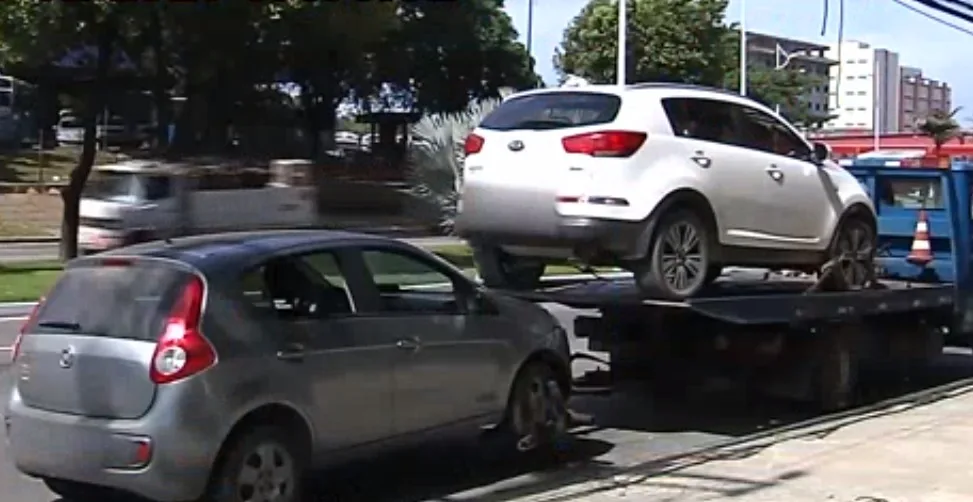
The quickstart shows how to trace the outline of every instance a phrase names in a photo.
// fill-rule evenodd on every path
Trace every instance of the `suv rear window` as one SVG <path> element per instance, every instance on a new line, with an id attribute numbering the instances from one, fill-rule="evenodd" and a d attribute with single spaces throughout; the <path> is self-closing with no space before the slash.
<path id="1" fill-rule="evenodd" d="M 132 339 L 149 341 L 154 340 L 161 334 L 166 317 L 190 274 L 161 264 L 137 261 L 127 266 L 103 266 L 97 263 L 72 267 L 65 270 L 32 321 L 27 328 L 30 334 L 63 334 L 67 332 L 100 337 Z"/>
<path id="2" fill-rule="evenodd" d="M 525 129 L 540 130 L 555 129 L 604 124 L 614 121 L 621 107 L 621 99 L 617 96 L 609 94 L 571 91 L 536 94 L 516 97 L 506 101 L 492 113 L 486 117 L 480 125 L 481 129 L 506 130 Z"/>

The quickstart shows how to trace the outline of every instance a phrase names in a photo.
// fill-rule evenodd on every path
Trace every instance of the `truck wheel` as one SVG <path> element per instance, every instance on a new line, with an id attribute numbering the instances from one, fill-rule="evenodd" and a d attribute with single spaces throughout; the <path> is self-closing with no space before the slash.
<path id="1" fill-rule="evenodd" d="M 204 499 L 210 502 L 237 502 L 255 500 L 271 500 L 277 502 L 300 502 L 302 498 L 303 478 L 305 471 L 305 459 L 299 447 L 283 428 L 272 426 L 263 426 L 255 428 L 241 436 L 228 446 L 228 450 L 215 467 L 214 476 Z"/>
<path id="2" fill-rule="evenodd" d="M 546 267 L 544 262 L 534 259 L 512 256 L 496 246 L 472 244 L 473 258 L 479 275 L 485 285 L 494 288 L 529 289 L 537 287 Z"/>
<path id="3" fill-rule="evenodd" d="M 650 243 L 648 255 L 634 265 L 632 272 L 640 291 L 646 296 L 678 301 L 694 296 L 710 282 L 711 277 L 710 249 L 712 238 L 709 231 L 700 218 L 691 211 L 680 209 L 662 217 Z"/>
<path id="4" fill-rule="evenodd" d="M 570 448 L 571 436 L 568 432 L 571 418 L 567 405 L 567 397 L 561 388 L 554 370 L 548 364 L 539 361 L 529 363 L 520 370 L 513 385 L 509 399 L 505 422 L 501 427 L 506 442 L 511 443 L 515 450 L 522 453 L 555 454 Z"/>
<path id="5" fill-rule="evenodd" d="M 845 220 L 838 229 L 828 252 L 828 263 L 832 267 L 836 267 L 830 273 L 828 281 L 829 289 L 840 291 L 859 290 L 871 286 L 874 281 L 874 262 L 876 252 L 874 227 L 861 218 L 851 217 Z"/>

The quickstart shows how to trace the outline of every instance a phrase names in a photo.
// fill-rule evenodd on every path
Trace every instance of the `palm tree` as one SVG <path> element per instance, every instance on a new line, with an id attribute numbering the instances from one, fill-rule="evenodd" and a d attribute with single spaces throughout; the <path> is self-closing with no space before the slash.
<path id="1" fill-rule="evenodd" d="M 408 154 L 408 177 L 412 194 L 420 203 L 421 216 L 432 216 L 446 233 L 452 233 L 458 198 L 462 185 L 462 165 L 464 158 L 463 146 L 467 137 L 485 117 L 500 105 L 502 99 L 486 99 L 472 102 L 467 109 L 456 113 L 444 113 L 427 115 L 414 124 L 411 131 L 412 141 Z M 502 98 L 513 91 L 504 87 L 499 93 Z"/>
<path id="2" fill-rule="evenodd" d="M 942 146 L 953 138 L 960 137 L 962 133 L 961 127 L 955 117 L 962 108 L 958 107 L 949 112 L 938 109 L 931 111 L 923 121 L 919 125 L 918 129 L 932 140 L 935 146 L 935 152 L 938 158 Z"/>

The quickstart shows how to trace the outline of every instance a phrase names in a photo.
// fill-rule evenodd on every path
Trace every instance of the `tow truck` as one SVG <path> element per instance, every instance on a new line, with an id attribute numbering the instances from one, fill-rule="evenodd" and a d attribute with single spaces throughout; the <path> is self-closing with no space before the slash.
<path id="1" fill-rule="evenodd" d="M 574 319 L 575 336 L 585 339 L 590 353 L 575 357 L 592 359 L 591 352 L 607 353 L 606 368 L 589 372 L 576 384 L 582 389 L 593 385 L 608 389 L 622 382 L 647 381 L 658 390 L 678 392 L 699 375 L 729 376 L 762 393 L 808 401 L 826 411 L 854 405 L 860 376 L 867 368 L 890 368 L 903 378 L 921 371 L 942 354 L 945 342 L 964 345 L 973 329 L 973 311 L 969 296 L 970 275 L 973 162 L 962 158 L 943 162 L 923 157 L 924 153 L 884 155 L 880 151 L 842 164 L 860 180 L 875 202 L 879 219 L 876 281 L 870 289 L 844 292 L 820 291 L 821 277 L 798 277 L 767 271 L 738 271 L 726 274 L 702 295 L 679 303 L 642 298 L 630 279 L 591 279 L 527 291 L 509 291 L 511 295 L 540 303 L 553 303 L 590 312 Z M 919 222 L 926 222 L 929 261 L 917 265 L 910 258 Z"/>

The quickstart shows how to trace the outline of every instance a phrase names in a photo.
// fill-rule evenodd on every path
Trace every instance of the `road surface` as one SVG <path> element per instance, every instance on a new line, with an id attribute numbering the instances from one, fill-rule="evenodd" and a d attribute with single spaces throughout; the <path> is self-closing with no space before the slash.
<path id="1" fill-rule="evenodd" d="M 332 481 L 316 489 L 308 500 L 367 500 L 379 502 L 413 502 L 437 500 L 498 502 L 516 500 L 593 476 L 611 476 L 613 472 L 658 460 L 804 419 L 810 416 L 806 411 L 784 403 L 746 401 L 729 392 L 695 394 L 678 403 L 654 400 L 637 389 L 627 389 L 609 396 L 579 396 L 572 402 L 575 409 L 597 415 L 598 427 L 580 433 L 575 463 L 566 468 L 549 469 L 511 457 L 496 458 L 468 445 L 439 445 L 321 474 L 318 478 Z M 0 441 L 0 491 L 3 502 L 50 502 L 58 499 L 39 482 L 22 476 L 13 468 L 4 444 Z M 969 355 L 947 357 L 927 379 L 935 383 L 970 376 Z M 10 367 L 5 354 L 0 354 L 0 397 L 5 401 L 11 382 Z M 14 339 L 20 320 L 0 321 L 0 344 L 8 344 Z M 567 328 L 579 312 L 559 306 L 547 306 Z M 583 350 L 583 342 L 572 337 L 572 345 Z"/>
<path id="2" fill-rule="evenodd" d="M 44 260 L 55 260 L 59 258 L 58 242 L 15 243 L 8 242 L 0 242 L 0 264 Z M 423 237 L 419 238 L 410 238 L 405 240 L 421 246 L 442 246 L 462 243 L 460 239 L 449 237 Z"/>

